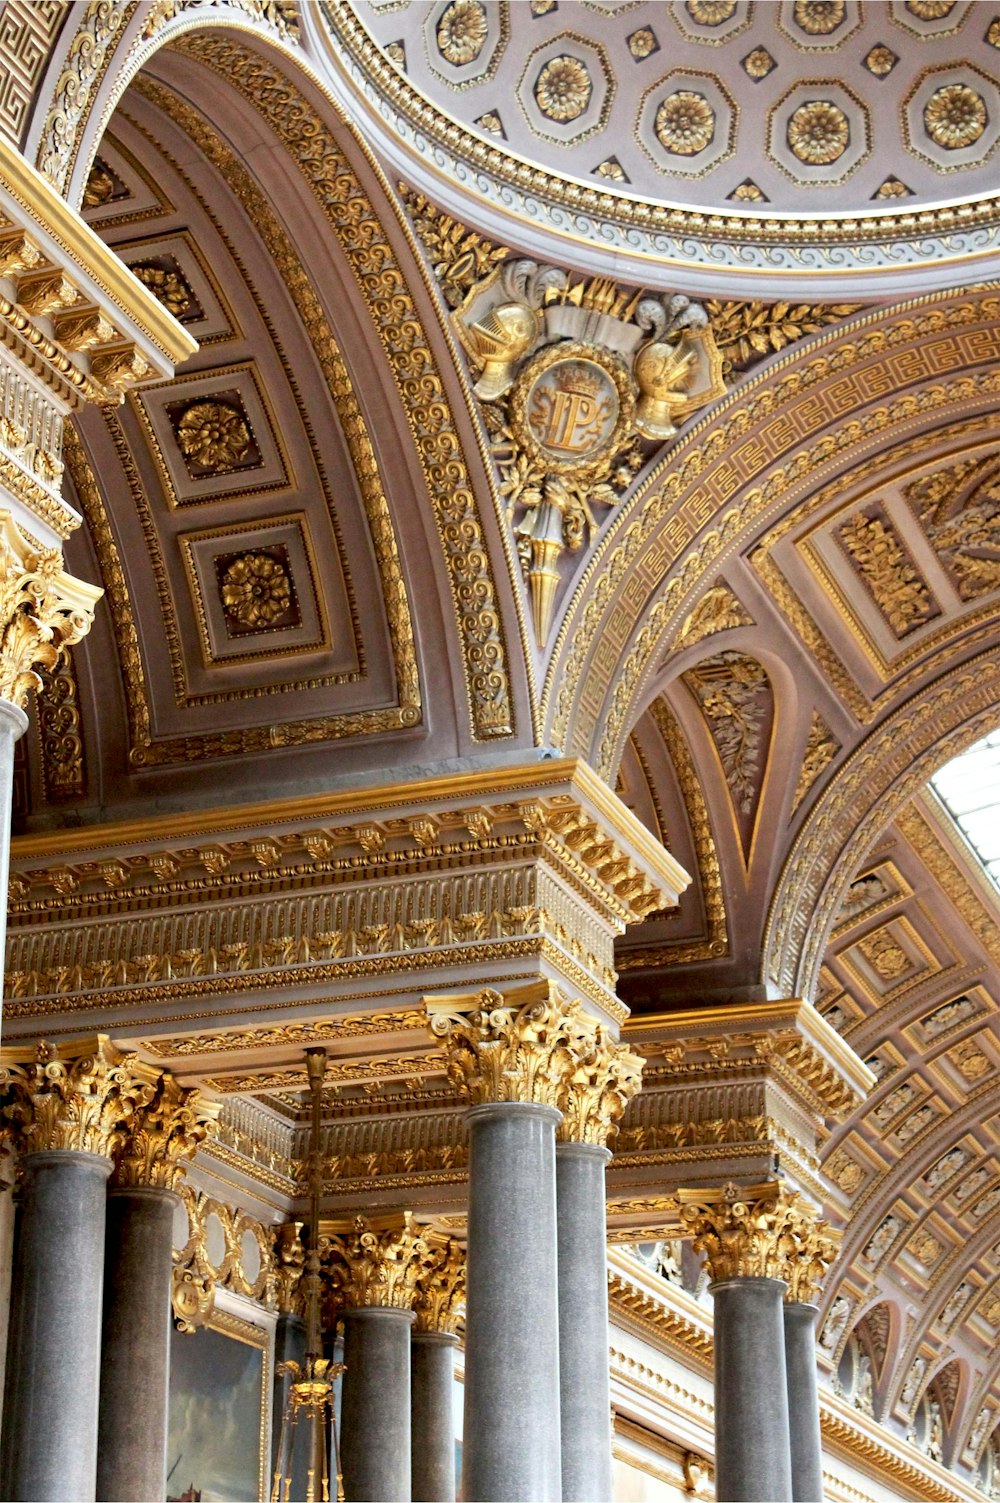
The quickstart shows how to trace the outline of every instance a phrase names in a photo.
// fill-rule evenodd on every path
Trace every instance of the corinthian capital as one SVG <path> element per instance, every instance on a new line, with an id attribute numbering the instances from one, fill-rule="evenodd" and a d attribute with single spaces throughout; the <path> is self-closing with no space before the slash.
<path id="1" fill-rule="evenodd" d="M 693 1233 L 693 1248 L 705 1252 L 713 1284 L 735 1278 L 770 1278 L 790 1282 L 794 1270 L 796 1287 L 806 1288 L 799 1262 L 807 1246 L 817 1259 L 823 1257 L 823 1270 L 835 1254 L 835 1245 L 826 1224 L 817 1222 L 817 1211 L 802 1196 L 773 1181 L 765 1184 L 740 1187 L 730 1184 L 720 1189 L 680 1189 L 681 1219 Z M 819 1249 L 834 1246 L 828 1257 Z M 803 1293 L 793 1297 L 804 1300 Z"/>
<path id="2" fill-rule="evenodd" d="M 427 1239 L 428 1251 L 419 1272 L 414 1306 L 417 1331 L 455 1335 L 464 1309 L 465 1291 L 465 1250 L 456 1240 L 430 1234 Z"/>
<path id="3" fill-rule="evenodd" d="M 619 1121 L 628 1103 L 641 1090 L 641 1075 L 645 1061 L 613 1038 L 607 1026 L 579 1012 L 576 1031 L 570 1045 L 572 1068 L 564 1081 L 558 1104 L 564 1115 L 558 1130 L 559 1141 L 576 1142 L 605 1146 L 610 1136 L 617 1132 Z"/>
<path id="4" fill-rule="evenodd" d="M 2 1112 L 8 1121 L 20 1127 L 25 1151 L 67 1150 L 111 1156 L 127 1136 L 132 1119 L 152 1101 L 161 1072 L 139 1061 L 135 1055 L 120 1053 L 105 1035 L 101 1035 L 67 1046 L 66 1057 L 60 1057 L 54 1045 L 45 1041 L 38 1044 L 34 1061 L 27 1063 L 15 1062 L 15 1050 L 4 1050 L 0 1070 L 0 1089 L 8 1098 Z"/>
<path id="5" fill-rule="evenodd" d="M 821 1283 L 828 1269 L 837 1258 L 842 1234 L 820 1218 L 817 1208 L 800 1196 L 792 1195 L 789 1210 L 789 1226 L 784 1242 L 785 1260 L 781 1277 L 788 1283 L 787 1303 L 818 1304 Z"/>
<path id="6" fill-rule="evenodd" d="M 329 1240 L 330 1270 L 334 1299 L 342 1310 L 377 1307 L 412 1310 L 417 1292 L 418 1279 L 430 1250 L 410 1212 L 405 1212 L 387 1225 L 376 1225 L 361 1217 L 356 1218 L 353 1231 L 333 1235 Z"/>
<path id="7" fill-rule="evenodd" d="M 170 1074 L 162 1074 L 152 1101 L 129 1119 L 125 1138 L 117 1158 L 111 1185 L 120 1188 L 148 1187 L 176 1190 L 186 1168 L 185 1160 L 190 1159 L 198 1147 L 214 1130 L 221 1108 L 219 1104 L 207 1101 L 198 1090 L 183 1090 Z"/>
<path id="8" fill-rule="evenodd" d="M 9 512 L 0 508 L 0 697 L 23 706 L 29 690 L 40 687 L 37 667 L 54 668 L 62 649 L 82 639 L 92 624 L 94 609 L 103 591 L 65 573 L 60 549 L 38 549 L 23 536 Z"/>

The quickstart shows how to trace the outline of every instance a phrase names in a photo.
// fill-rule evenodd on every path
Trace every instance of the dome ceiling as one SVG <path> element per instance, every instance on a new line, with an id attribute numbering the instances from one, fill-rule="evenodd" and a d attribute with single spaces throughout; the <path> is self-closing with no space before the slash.
<path id="1" fill-rule="evenodd" d="M 490 144 L 579 181 L 610 183 L 652 199 L 703 206 L 753 202 L 789 212 L 828 212 L 833 206 L 855 212 L 893 197 L 925 204 L 992 191 L 997 177 L 993 161 L 1000 135 L 1000 12 L 959 0 L 898 0 L 865 8 L 856 0 L 785 0 L 779 5 L 754 5 L 751 0 L 678 0 L 674 3 L 590 3 L 541 0 L 510 6 L 491 0 L 456 0 L 398 8 L 371 0 L 355 7 L 365 27 L 421 94 Z"/>
<path id="2" fill-rule="evenodd" d="M 337 47 L 353 55 L 352 91 L 394 123 L 380 144 L 431 193 L 433 178 L 463 185 L 483 215 L 507 215 L 602 247 L 618 237 L 625 252 L 715 267 L 726 260 L 751 270 L 839 271 L 928 262 L 991 250 L 1000 120 L 1000 10 L 968 0 L 894 0 L 871 6 L 856 0 L 789 0 L 767 5 L 747 0 L 605 0 L 526 0 L 439 0 L 435 3 L 327 0 L 319 10 Z M 770 235 L 799 247 L 786 253 L 748 249 Z M 952 230 L 988 226 L 992 232 L 960 247 Z M 916 228 L 944 236 L 940 242 L 900 246 Z M 723 252 L 728 238 L 749 242 L 744 252 Z M 924 214 L 918 226 L 899 215 Z M 706 208 L 725 216 L 705 222 Z"/>

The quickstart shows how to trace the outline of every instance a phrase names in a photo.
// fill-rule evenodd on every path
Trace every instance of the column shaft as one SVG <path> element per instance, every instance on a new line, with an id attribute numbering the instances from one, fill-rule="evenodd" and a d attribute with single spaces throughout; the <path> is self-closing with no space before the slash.
<path id="1" fill-rule="evenodd" d="M 454 1357 L 457 1338 L 444 1332 L 414 1330 L 411 1348 L 412 1373 L 411 1390 L 412 1503 L 454 1503 L 456 1490 L 455 1445 L 453 1417 Z"/>
<path id="2" fill-rule="evenodd" d="M 788 1407 L 782 1306 L 786 1285 L 782 1280 L 740 1276 L 711 1286 L 714 1302 L 716 1486 L 719 1503 L 789 1503 L 792 1497 Z"/>
<path id="3" fill-rule="evenodd" d="M 19 1235 L 5 1415 L 2 1496 L 14 1503 L 65 1503 L 91 1503 L 95 1499 L 107 1177 L 112 1161 L 96 1154 L 61 1150 L 29 1154 L 24 1160 L 24 1200 Z"/>
<path id="4" fill-rule="evenodd" d="M 811 1304 L 786 1301 L 784 1305 L 784 1337 L 788 1394 L 792 1479 L 792 1498 L 795 1503 L 822 1503 L 824 1493 L 815 1332 L 818 1308 Z"/>
<path id="5" fill-rule="evenodd" d="M 113 1189 L 108 1197 L 101 1374 L 97 1496 L 106 1503 L 158 1503 L 165 1497 L 171 1301 L 172 1234 L 176 1195 L 162 1188 Z"/>
<path id="6" fill-rule="evenodd" d="M 602 1146 L 568 1141 L 556 1149 L 562 1498 L 577 1503 L 610 1503 L 612 1485 L 607 1272 L 605 1166 L 612 1155 Z"/>
<path id="7" fill-rule="evenodd" d="M 524 1103 L 483 1103 L 468 1112 L 470 1136 L 463 1495 L 471 1503 L 517 1500 L 521 1503 L 556 1503 L 561 1498 L 555 1153 L 554 1133 L 560 1115 L 553 1107 Z"/>
<path id="8" fill-rule="evenodd" d="M 372 1307 L 345 1310 L 345 1342 L 341 1437 L 341 1457 L 345 1495 L 349 1503 L 386 1503 L 409 1503 L 411 1455 L 410 1407 L 411 1403 L 410 1330 L 414 1317 L 409 1309 Z"/>

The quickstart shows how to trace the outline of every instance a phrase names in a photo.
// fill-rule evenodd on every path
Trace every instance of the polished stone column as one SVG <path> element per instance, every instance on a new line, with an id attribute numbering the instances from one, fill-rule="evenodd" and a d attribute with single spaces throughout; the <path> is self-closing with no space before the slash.
<path id="1" fill-rule="evenodd" d="M 113 1191 L 108 1196 L 97 1484 L 97 1497 L 110 1503 L 160 1503 L 166 1492 L 166 1430 L 169 1374 L 169 1347 L 173 1217 L 177 1197 L 167 1190 L 139 1187 Z"/>
<path id="2" fill-rule="evenodd" d="M 82 1503 L 95 1499 L 106 1193 L 106 1184 L 112 1165 L 105 1155 L 74 1151 L 29 1153 L 23 1160 L 23 1200 L 14 1283 L 4 1427 L 4 1463 L 0 1495 L 14 1503 L 24 1500 L 77 1500 Z"/>
<path id="3" fill-rule="evenodd" d="M 782 1307 L 786 1286 L 782 1280 L 763 1278 L 738 1278 L 711 1284 L 714 1305 L 715 1458 L 717 1497 L 727 1503 L 788 1503 L 792 1496 L 788 1409 Z"/>
<path id="4" fill-rule="evenodd" d="M 817 1306 L 785 1300 L 784 1307 L 784 1342 L 788 1391 L 793 1503 L 823 1503 L 823 1475 L 815 1332 L 818 1312 Z"/>
<path id="5" fill-rule="evenodd" d="M 13 1175 L 14 1171 L 12 1159 L 0 1159 L 0 1433 L 2 1433 L 2 1399 L 4 1386 L 10 1317 L 11 1285 L 14 1259 L 16 1214 L 13 1193 Z"/>
<path id="6" fill-rule="evenodd" d="M 444 1331 L 422 1331 L 414 1329 L 411 1345 L 411 1494 L 413 1503 L 455 1503 L 456 1489 L 455 1442 L 453 1415 L 454 1353 L 459 1338 Z"/>
<path id="7" fill-rule="evenodd" d="M 555 1129 L 562 1117 L 553 1106 L 520 1101 L 482 1103 L 469 1110 L 469 1178 L 463 1470 L 463 1494 L 470 1503 L 491 1503 L 500 1499 L 517 1499 L 524 1503 L 556 1503 L 561 1497 L 555 1152 Z"/>
<path id="8" fill-rule="evenodd" d="M 132 1117 L 129 1133 L 119 1152 L 108 1198 L 97 1480 L 97 1497 L 108 1503 L 159 1503 L 165 1495 L 173 1227 L 178 1187 L 185 1163 L 214 1126 L 220 1107 L 204 1102 L 197 1091 L 183 1091 L 168 1074 L 159 1081 L 154 1099 Z"/>
<path id="9" fill-rule="evenodd" d="M 783 1242 L 785 1256 L 782 1274 L 789 1286 L 784 1305 L 784 1339 L 788 1395 L 793 1503 L 823 1503 L 823 1465 L 816 1350 L 816 1328 L 820 1282 L 837 1255 L 841 1236 L 820 1219 L 818 1210 L 800 1197 L 795 1202 Z"/>
<path id="10" fill-rule="evenodd" d="M 24 1132 L 23 1203 L 15 1273 L 5 1419 L 2 1497 L 12 1500 L 91 1500 L 95 1498 L 107 1179 L 129 1122 L 153 1097 L 160 1073 L 115 1050 L 106 1037 L 98 1036 L 66 1046 L 61 1058 L 51 1044 L 39 1044 L 33 1063 L 11 1063 L 0 1071 L 0 1083 Z"/>
<path id="11" fill-rule="evenodd" d="M 432 1029 L 448 1052 L 452 1078 L 463 1078 L 473 1104 L 468 1114 L 469 1162 L 463 1495 L 472 1503 L 518 1498 L 525 1503 L 555 1503 L 562 1499 L 558 1273 L 555 1176 L 555 1131 L 561 1120 L 570 1081 L 593 1047 L 595 1024 L 578 1005 L 562 1000 L 553 984 L 537 982 L 503 996 L 490 990 L 465 998 L 427 998 Z M 600 1366 L 608 1365 L 605 1345 Z"/>
<path id="12" fill-rule="evenodd" d="M 643 1061 L 616 1042 L 604 1026 L 586 1019 L 575 1051 L 577 1062 L 560 1099 L 564 1114 L 556 1150 L 562 1498 L 580 1503 L 611 1503 L 612 1481 L 605 1169 L 611 1155 L 605 1144 L 630 1099 L 639 1091 Z"/>
<path id="13" fill-rule="evenodd" d="M 558 1224 L 559 1328 L 562 1499 L 610 1503 L 612 1478 L 607 1277 L 605 1166 L 611 1155 L 605 1147 L 581 1143 L 559 1143 L 556 1156 Z"/>
<path id="14" fill-rule="evenodd" d="M 416 1320 L 411 1343 L 411 1471 L 413 1503 L 453 1503 L 456 1493 L 455 1444 L 453 1417 L 454 1389 L 454 1350 L 457 1344 L 457 1328 L 465 1300 L 465 1251 L 455 1240 L 430 1233 L 426 1239 L 430 1250 L 421 1268 L 414 1305 Z"/>
<path id="15" fill-rule="evenodd" d="M 374 1219 L 361 1229 L 331 1238 L 331 1272 L 345 1326 L 340 1451 L 346 1503 L 393 1499 L 409 1503 L 411 1492 L 411 1383 L 410 1338 L 418 1274 L 429 1250 L 408 1213 L 381 1221 Z"/>
<path id="16" fill-rule="evenodd" d="M 341 1434 L 341 1463 L 347 1503 L 393 1499 L 405 1503 L 411 1497 L 410 1362 L 410 1333 L 414 1318 L 411 1310 L 380 1307 L 345 1310 L 345 1344 Z"/>
<path id="17" fill-rule="evenodd" d="M 787 1256 L 805 1221 L 816 1215 L 801 1196 L 777 1181 L 759 1185 L 678 1191 L 682 1221 L 693 1234 L 693 1246 L 706 1254 L 714 1303 L 714 1377 L 717 1497 L 727 1503 L 789 1503 L 793 1496 L 788 1384 L 786 1374 L 783 1304 L 788 1285 L 785 1278 Z"/>

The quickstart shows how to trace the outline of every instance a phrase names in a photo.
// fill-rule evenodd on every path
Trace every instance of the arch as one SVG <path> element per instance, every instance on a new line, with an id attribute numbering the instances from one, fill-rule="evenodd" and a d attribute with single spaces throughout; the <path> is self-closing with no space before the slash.
<path id="1" fill-rule="evenodd" d="M 874 440 L 882 451 L 916 430 L 933 430 L 962 413 L 995 406 L 1000 381 L 994 368 L 1000 349 L 1000 300 L 991 288 L 961 297 L 943 296 L 900 305 L 891 318 L 873 312 L 805 342 L 798 351 L 770 363 L 723 399 L 674 447 L 612 521 L 577 580 L 560 620 L 543 694 L 543 714 L 551 742 L 588 758 L 605 775 L 615 764 L 618 747 L 677 626 L 727 557 L 749 550 L 767 526 L 836 475 L 846 475 L 870 455 Z M 873 395 L 892 394 L 872 412 Z"/>

